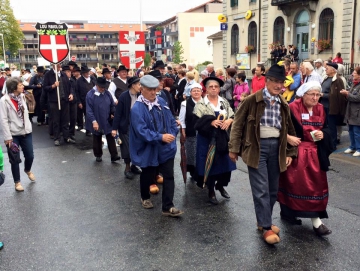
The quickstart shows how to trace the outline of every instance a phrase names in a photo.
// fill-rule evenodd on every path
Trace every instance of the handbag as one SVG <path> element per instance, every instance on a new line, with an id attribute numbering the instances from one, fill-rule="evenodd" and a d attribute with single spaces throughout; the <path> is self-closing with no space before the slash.
<path id="1" fill-rule="evenodd" d="M 20 152 L 19 148 L 16 143 L 12 142 L 11 145 L 12 146 L 6 145 L 9 159 L 10 164 L 20 164 L 22 161 L 20 157 Z"/>

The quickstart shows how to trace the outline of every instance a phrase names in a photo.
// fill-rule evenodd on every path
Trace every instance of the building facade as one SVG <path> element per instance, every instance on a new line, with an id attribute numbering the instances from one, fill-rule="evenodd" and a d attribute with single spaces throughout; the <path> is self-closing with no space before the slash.
<path id="1" fill-rule="evenodd" d="M 254 46 L 254 52 L 250 53 L 251 67 L 255 67 L 257 62 L 269 62 L 271 47 L 276 44 L 295 45 L 299 50 L 299 59 L 314 59 L 320 58 L 324 60 L 335 57 L 336 53 L 340 52 L 345 63 L 360 63 L 360 29 L 358 16 L 360 9 L 356 0 L 337 1 L 333 0 L 316 0 L 312 1 L 294 0 L 251 0 L 247 1 L 231 0 L 223 0 L 223 13 L 228 17 L 228 30 L 223 32 L 223 64 L 236 64 L 236 53 L 246 53 L 246 46 Z"/>
<path id="2" fill-rule="evenodd" d="M 140 31 L 141 27 L 139 23 L 103 22 L 73 21 L 60 21 L 60 23 L 66 23 L 68 26 L 68 35 L 70 51 L 69 56 L 69 60 L 73 57 L 77 62 L 90 67 L 95 67 L 105 63 L 118 66 L 120 62 L 119 57 L 119 31 Z M 17 55 L 11 55 L 7 56 L 7 63 L 12 64 L 20 64 L 20 68 L 30 68 L 34 65 L 38 65 L 38 57 L 41 57 L 38 52 L 38 35 L 35 26 L 36 22 L 25 22 L 19 21 L 20 27 L 24 34 L 25 38 L 23 41 L 24 46 Z M 143 23 L 142 30 L 146 31 L 147 25 Z"/>
<path id="3" fill-rule="evenodd" d="M 146 51 L 160 59 L 161 58 L 168 62 L 172 61 L 174 54 L 173 50 L 175 41 L 180 41 L 184 50 L 183 57 L 187 63 L 197 64 L 206 61 L 211 61 L 213 57 L 212 47 L 209 43 L 210 40 L 206 38 L 221 29 L 220 28 L 217 17 L 222 13 L 222 1 L 216 0 L 212 0 L 194 8 L 176 15 L 168 19 L 149 28 L 146 40 Z"/>

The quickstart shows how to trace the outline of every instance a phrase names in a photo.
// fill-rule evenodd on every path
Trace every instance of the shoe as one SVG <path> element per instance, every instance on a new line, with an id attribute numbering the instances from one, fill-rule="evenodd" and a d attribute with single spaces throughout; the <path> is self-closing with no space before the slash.
<path id="1" fill-rule="evenodd" d="M 124 174 L 127 179 L 133 179 L 134 175 L 131 171 L 124 171 Z"/>
<path id="2" fill-rule="evenodd" d="M 263 237 L 266 243 L 267 243 L 272 245 L 280 242 L 280 237 L 272 230 L 268 230 L 264 232 Z"/>
<path id="3" fill-rule="evenodd" d="M 360 152 L 358 151 L 357 151 L 351 156 L 355 157 L 359 157 L 360 156 Z"/>
<path id="4" fill-rule="evenodd" d="M 60 141 L 59 140 L 55 140 L 54 142 L 55 146 L 60 146 Z"/>
<path id="5" fill-rule="evenodd" d="M 15 183 L 15 190 L 18 192 L 23 192 L 24 190 L 24 189 L 20 182 L 16 182 L 18 183 Z"/>
<path id="6" fill-rule="evenodd" d="M 271 228 L 271 229 L 275 234 L 279 235 L 280 231 L 280 230 L 276 225 L 272 225 Z M 259 231 L 263 231 L 263 227 L 259 226 L 257 226 L 257 227 Z"/>
<path id="7" fill-rule="evenodd" d="M 216 190 L 218 190 L 222 196 L 223 197 L 227 199 L 231 198 L 230 197 L 229 195 L 224 188 L 225 187 L 219 187 L 221 188 L 216 188 Z"/>
<path id="8" fill-rule="evenodd" d="M 347 149 L 343 152 L 347 154 L 354 153 L 355 153 L 355 150 L 353 150 L 350 148 Z"/>
<path id="9" fill-rule="evenodd" d="M 150 189 L 149 187 L 150 193 L 155 194 L 157 194 L 159 191 L 159 189 L 157 185 L 156 184 L 150 185 Z"/>
<path id="10" fill-rule="evenodd" d="M 76 141 L 76 139 L 74 135 L 71 135 L 69 138 L 75 141 Z"/>
<path id="11" fill-rule="evenodd" d="M 318 227 L 320 228 L 317 228 L 313 227 L 313 229 L 318 236 L 324 236 L 328 235 L 332 233 L 333 232 L 329 229 L 323 224 L 322 224 Z"/>
<path id="12" fill-rule="evenodd" d="M 281 219 L 282 219 L 290 223 L 290 224 L 297 225 L 302 225 L 302 220 L 300 219 L 299 218 L 286 216 L 281 213 L 280 212 Z"/>
<path id="13" fill-rule="evenodd" d="M 91 136 L 93 134 L 90 132 L 86 132 L 86 136 Z"/>
<path id="14" fill-rule="evenodd" d="M 76 142 L 76 141 L 69 137 L 66 141 L 68 143 L 75 144 Z"/>
<path id="15" fill-rule="evenodd" d="M 209 198 L 209 202 L 214 205 L 218 205 L 219 203 L 215 195 L 210 197 Z"/>
<path id="16" fill-rule="evenodd" d="M 113 157 L 111 158 L 111 162 L 113 162 L 117 161 L 121 159 L 119 156 L 115 156 L 117 157 Z"/>
<path id="17" fill-rule="evenodd" d="M 184 212 L 175 208 L 176 207 L 173 207 L 171 208 L 167 211 L 162 211 L 162 215 L 164 216 L 177 217 L 183 214 Z"/>
<path id="18" fill-rule="evenodd" d="M 28 177 L 31 181 L 35 181 L 35 177 L 33 173 L 31 171 L 27 172 L 25 170 L 25 172 L 28 176 Z"/>
<path id="19" fill-rule="evenodd" d="M 150 199 L 144 200 L 141 199 L 142 205 L 145 209 L 149 209 L 153 208 L 153 205 Z"/>
<path id="20" fill-rule="evenodd" d="M 37 126 L 41 126 L 43 124 L 41 122 L 37 122 Z"/>
<path id="21" fill-rule="evenodd" d="M 96 157 L 96 162 L 102 162 L 102 157 Z"/>
<path id="22" fill-rule="evenodd" d="M 156 178 L 156 182 L 159 184 L 163 184 L 163 176 L 159 175 L 157 175 Z"/>
<path id="23" fill-rule="evenodd" d="M 131 164 L 131 172 L 135 174 L 141 174 L 142 172 L 141 168 L 133 164 L 132 166 Z"/>
<path id="24" fill-rule="evenodd" d="M 77 128 L 77 131 L 81 131 L 83 128 L 84 127 L 80 126 Z"/>
<path id="25" fill-rule="evenodd" d="M 50 135 L 50 139 L 54 139 L 54 135 Z"/>

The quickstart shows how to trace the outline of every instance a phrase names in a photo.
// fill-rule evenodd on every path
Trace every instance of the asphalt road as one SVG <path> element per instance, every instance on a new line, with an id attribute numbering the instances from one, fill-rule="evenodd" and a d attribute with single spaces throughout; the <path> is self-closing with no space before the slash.
<path id="1" fill-rule="evenodd" d="M 207 192 L 197 187 L 189 178 L 187 184 L 183 183 L 179 167 L 179 154 L 177 154 L 175 165 L 176 188 L 174 204 L 186 213 L 180 218 L 161 217 L 161 195 L 152 196 L 155 209 L 143 209 L 140 202 L 139 179 L 129 180 L 123 178 L 124 162 L 111 164 L 108 151 L 104 150 L 103 163 L 96 163 L 91 150 L 91 138 L 77 132 L 77 144 L 55 147 L 46 132 L 46 128 L 34 126 L 35 161 L 32 170 L 36 177 L 36 182 L 32 184 L 22 172 L 22 182 L 26 192 L 20 193 L 15 192 L 9 164 L 5 153 L 5 166 L 6 182 L 0 189 L 0 239 L 6 245 L 0 253 L 0 271 L 45 270 L 188 270 L 360 270 L 360 199 L 360 176 L 359 171 L 360 159 L 342 154 L 348 143 L 346 131 L 343 135 L 341 148 L 332 157 L 332 169 L 328 174 L 330 193 L 328 211 L 330 218 L 323 221 L 334 233 L 326 238 L 315 237 L 310 219 L 303 219 L 303 226 L 292 226 L 280 220 L 278 204 L 274 211 L 274 221 L 281 229 L 281 243 L 271 247 L 265 243 L 256 229 L 256 222 L 246 166 L 238 161 L 238 170 L 234 171 L 228 189 L 231 199 L 227 201 L 217 194 L 220 204 L 212 207 L 207 201 Z M 4 142 L 1 130 L 0 142 Z"/>

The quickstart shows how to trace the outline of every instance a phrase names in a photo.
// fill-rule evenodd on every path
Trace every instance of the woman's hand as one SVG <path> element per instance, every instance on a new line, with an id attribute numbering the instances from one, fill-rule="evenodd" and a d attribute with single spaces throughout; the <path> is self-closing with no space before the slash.
<path id="1" fill-rule="evenodd" d="M 229 128 L 233 121 L 233 119 L 228 119 L 226 120 L 222 123 L 221 128 L 223 130 L 227 130 Z"/>
<path id="2" fill-rule="evenodd" d="M 10 147 L 10 143 L 11 144 L 13 140 L 11 139 L 12 140 L 7 140 L 3 141 L 6 143 L 4 144 Z"/>
<path id="3" fill-rule="evenodd" d="M 345 96 L 347 96 L 349 92 L 350 91 L 348 91 L 344 89 L 343 89 L 339 91 L 341 92 L 340 93 Z"/>
<path id="4" fill-rule="evenodd" d="M 216 128 L 221 127 L 221 126 L 223 122 L 222 120 L 216 120 L 218 119 L 214 120 L 211 122 L 211 126 L 215 127 Z"/>
<path id="5" fill-rule="evenodd" d="M 287 135 L 287 142 L 292 146 L 296 146 L 300 145 L 301 141 L 301 139 L 295 136 Z"/>
<path id="6" fill-rule="evenodd" d="M 287 167 L 291 165 L 290 164 L 292 163 L 292 157 L 286 157 L 286 165 Z"/>
<path id="7" fill-rule="evenodd" d="M 323 139 L 323 135 L 324 136 L 322 131 L 316 131 L 314 134 L 315 138 L 319 140 Z"/>

